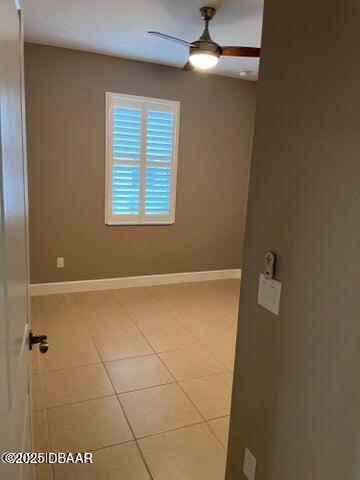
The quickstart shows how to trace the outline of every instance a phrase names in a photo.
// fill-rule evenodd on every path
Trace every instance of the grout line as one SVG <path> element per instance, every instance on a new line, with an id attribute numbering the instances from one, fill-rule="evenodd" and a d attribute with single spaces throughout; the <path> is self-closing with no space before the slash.
<path id="1" fill-rule="evenodd" d="M 101 447 L 93 448 L 90 450 L 88 451 L 92 452 L 96 452 L 99 451 L 116 446 L 121 445 L 125 445 L 135 443 L 134 439 L 130 439 L 132 440 L 127 440 L 123 442 L 119 442 L 106 445 Z"/>
<path id="2" fill-rule="evenodd" d="M 112 397 L 113 396 L 120 396 L 124 394 L 132 393 L 144 390 L 147 390 L 172 384 L 178 384 L 181 388 L 180 382 L 182 382 L 220 375 L 225 373 L 229 373 L 229 371 L 220 372 L 201 376 L 196 377 L 182 380 L 177 380 L 170 371 L 169 374 L 173 376 L 173 378 L 171 381 L 164 383 L 157 384 L 132 390 L 128 390 L 123 392 L 117 392 L 111 380 L 105 364 L 111 362 L 105 362 L 100 364 L 104 366 L 104 367 L 109 378 L 112 386 L 114 390 L 114 393 L 98 396 L 63 404 L 48 407 L 44 405 L 44 408 L 35 410 L 35 411 L 50 410 L 55 408 L 59 408 L 86 402 L 99 399 Z M 156 354 L 150 354 L 151 356 L 155 355 L 159 357 L 160 361 L 163 363 L 162 359 Z M 210 419 L 221 418 L 222 416 Z M 133 358 L 139 358 L 137 357 L 130 357 Z M 186 392 L 184 393 L 188 396 Z M 207 420 L 204 418 L 205 422 Z M 165 364 L 165 368 L 167 368 Z M 222 415 L 227 416 L 229 415 Z"/>
<path id="3" fill-rule="evenodd" d="M 223 415 L 215 417 L 213 417 L 209 419 L 206 420 L 207 423 L 211 422 L 211 421 L 220 419 L 230 417 L 230 414 L 226 414 L 228 415 Z"/>
<path id="4" fill-rule="evenodd" d="M 177 383 L 176 379 L 174 377 L 173 380 L 169 381 L 169 382 L 157 384 L 145 387 L 139 388 L 137 388 L 133 390 L 129 390 L 122 392 L 116 392 L 116 395 L 121 396 L 125 394 L 133 393 L 145 390 L 148 390 L 159 387 L 162 387 L 176 383 Z"/>
<path id="5" fill-rule="evenodd" d="M 226 453 L 227 453 L 227 449 L 215 432 L 216 431 L 213 431 L 208 422 L 209 421 L 206 421 L 206 425 L 208 429 L 211 433 L 216 439 L 223 448 L 224 448 L 225 452 Z M 218 417 L 221 418 L 223 417 Z"/>
<path id="6" fill-rule="evenodd" d="M 211 377 L 221 375 L 227 373 L 229 373 L 229 370 L 224 370 L 224 371 L 213 373 L 208 374 L 204 375 L 199 375 L 195 377 L 186 378 L 182 379 L 178 379 L 174 376 L 176 382 L 179 383 L 184 382 L 201 379 L 202 378 Z M 226 368 L 225 366 L 224 368 Z"/>
<path id="7" fill-rule="evenodd" d="M 151 474 L 150 469 L 146 461 L 132 427 L 127 415 L 121 403 L 119 393 L 117 396 L 120 407 L 122 410 L 125 418 L 128 424 L 136 443 L 137 447 L 145 465 L 151 479 L 153 479 Z M 200 416 L 205 422 L 197 422 L 194 424 L 207 422 L 192 400 L 184 390 L 178 381 L 176 379 L 175 383 L 179 386 L 196 410 Z M 136 327 L 142 336 L 149 345 L 152 350 L 154 350 L 152 346 L 144 335 L 136 325 Z M 104 365 L 107 375 L 114 391 L 116 391 L 113 383 L 109 373 Z M 166 369 L 172 375 L 158 354 L 158 352 L 153 351 L 157 356 Z M 112 296 L 116 298 L 116 300 L 120 303 L 116 296 L 111 292 L 110 292 Z M 217 438 L 213 432 L 211 433 Z M 147 438 L 146 436 L 141 438 Z M 96 344 L 95 346 L 98 351 Z M 148 387 L 151 388 L 156 388 L 154 387 Z M 158 432 L 161 433 L 166 433 L 164 432 Z M 138 390 L 143 390 L 142 388 Z M 211 431 L 210 427 L 208 427 L 210 430 Z M 105 363 L 103 360 L 103 364 Z"/>
<path id="8" fill-rule="evenodd" d="M 134 440 L 139 453 L 141 458 L 142 458 L 143 462 L 151 480 L 153 480 L 149 467 L 146 462 L 141 450 L 136 439 L 133 429 L 130 423 L 125 411 L 122 406 L 118 395 L 116 394 L 116 390 L 112 380 L 109 373 L 106 368 L 103 359 L 102 360 L 102 364 L 110 383 L 114 391 L 120 408 L 124 416 L 125 420 L 127 423 Z M 96 344 L 95 343 L 95 347 L 98 352 L 100 356 L 100 358 L 102 358 Z M 110 295 L 114 296 L 112 293 Z"/>
<path id="9" fill-rule="evenodd" d="M 189 334 L 195 338 L 199 343 L 199 347 L 189 347 L 192 348 L 199 348 L 200 346 L 204 347 L 209 354 L 218 362 L 226 368 L 225 372 L 220 372 L 216 374 L 207 375 L 200 376 L 189 379 L 179 380 L 173 375 L 171 371 L 170 372 L 174 377 L 176 381 L 189 399 L 193 404 L 198 411 L 201 416 L 202 416 L 201 412 L 197 408 L 188 395 L 181 386 L 179 382 L 203 377 L 206 376 L 217 375 L 217 374 L 226 373 L 226 371 L 231 371 L 230 369 L 214 356 L 212 352 L 208 349 L 206 345 L 197 338 L 173 313 L 170 308 L 169 310 L 160 300 L 160 304 L 163 306 L 163 310 L 170 314 L 173 317 L 187 330 Z M 159 354 L 162 353 L 166 353 L 170 351 L 185 350 L 187 349 L 179 349 L 171 350 L 160 352 L 156 352 L 154 348 L 155 352 L 166 368 L 169 370 Z M 154 300 L 159 301 L 154 294 L 147 286 L 139 288 L 145 288 L 154 299 Z M 232 340 L 227 342 L 220 342 L 215 344 L 228 343 L 232 343 Z M 211 323 L 209 322 L 199 322 L 202 323 Z M 236 342 L 236 334 L 234 340 Z M 162 330 L 160 329 L 153 329 L 156 330 Z M 202 288 L 201 284 L 200 286 L 201 290 Z M 131 319 L 131 315 L 129 312 L 130 317 Z M 141 332 L 143 335 L 144 336 L 143 332 Z M 116 298 L 114 294 L 115 299 Z"/>
<path id="10" fill-rule="evenodd" d="M 101 363 L 106 363 L 119 361 L 123 360 L 127 360 L 133 358 L 143 357 L 156 354 L 156 352 L 152 349 L 151 345 L 150 347 L 152 351 L 146 353 L 134 355 L 118 358 L 108 359 L 104 359 L 100 353 L 101 360 L 102 358 Z M 112 338 L 114 337 L 110 336 L 108 337 Z M 107 337 L 103 337 L 101 338 L 105 338 Z"/>
<path id="11" fill-rule="evenodd" d="M 75 366 L 67 366 L 65 367 L 48 370 L 44 370 L 43 373 L 46 374 L 50 373 L 59 372 L 76 368 L 86 367 L 87 366 L 98 365 L 102 363 L 101 359 L 100 361 L 94 362 L 89 363 L 79 364 Z"/>
<path id="12" fill-rule="evenodd" d="M 171 310 L 169 310 L 172 315 L 176 318 L 189 333 L 197 339 L 200 343 L 212 357 L 219 361 L 212 353 L 203 342 L 200 341 L 178 318 L 178 317 L 171 312 Z M 202 418 L 204 418 L 202 414 L 184 389 L 179 381 L 177 383 L 184 393 L 189 399 L 199 413 Z M 209 430 L 216 439 L 221 446 L 227 451 L 227 450 L 224 446 L 220 440 L 212 430 L 208 424 L 207 425 L 207 421 L 205 418 L 205 422 Z M 205 289 L 200 285 L 200 289 L 204 291 L 205 293 Z M 150 288 L 149 291 L 151 295 L 152 293 L 154 297 L 155 295 L 151 292 Z M 160 355 L 158 355 L 161 361 L 162 361 Z M 230 416 L 231 410 L 231 405 L 229 414 Z M 236 340 L 236 333 L 235 335 L 235 342 Z M 221 361 L 220 364 L 222 364 L 223 365 Z M 225 366 L 224 364 L 225 368 L 228 368 Z M 198 377 L 196 378 L 200 378 L 202 377 Z M 163 353 L 165 352 L 160 352 Z"/>
<path id="13" fill-rule="evenodd" d="M 205 420 L 204 416 L 202 414 L 193 401 L 185 391 L 181 385 L 179 381 L 176 381 L 177 384 L 191 403 L 200 416 L 202 418 Z M 159 355 L 158 356 L 160 360 L 166 368 L 167 368 L 165 364 Z"/>
<path id="14" fill-rule="evenodd" d="M 231 369 L 222 361 L 216 357 L 212 351 L 208 348 L 209 344 L 208 346 L 204 345 L 204 347 L 209 353 L 211 355 L 227 369 L 227 371 L 233 372 L 233 368 Z M 217 344 L 210 344 L 213 345 L 218 345 L 230 343 L 235 343 L 236 345 L 236 339 L 235 337 L 235 341 L 226 342 L 222 342 Z"/>
<path id="15" fill-rule="evenodd" d="M 172 432 L 179 430 L 182 430 L 193 426 L 200 425 L 206 425 L 209 430 L 211 434 L 212 434 L 222 447 L 226 449 L 220 440 L 215 433 L 208 424 L 210 422 L 207 420 L 203 420 L 205 421 L 201 421 L 186 425 L 184 425 L 170 429 L 165 431 L 147 435 L 148 436 L 139 437 L 138 439 L 139 441 L 158 436 Z M 224 416 L 224 418 L 229 416 L 230 415 Z M 223 418 L 223 417 L 216 417 L 219 418 Z"/>
<path id="16" fill-rule="evenodd" d="M 177 320 L 182 327 L 199 342 L 199 347 L 182 348 L 163 352 L 156 352 L 144 334 L 133 320 L 132 315 L 121 303 L 111 290 L 111 295 L 122 308 L 140 334 L 153 352 L 136 356 L 110 360 L 104 360 L 99 351 L 94 339 L 99 337 L 94 337 L 89 330 L 86 321 L 86 315 L 82 310 L 75 295 L 70 294 L 80 315 L 80 320 L 85 326 L 89 333 L 91 341 L 99 355 L 101 361 L 95 364 L 90 364 L 43 372 L 40 365 L 39 373 L 41 382 L 43 397 L 44 396 L 43 373 L 49 373 L 84 366 L 102 364 L 105 370 L 107 376 L 114 391 L 111 395 L 106 395 L 51 407 L 44 406 L 46 425 L 49 443 L 51 448 L 51 442 L 48 428 L 47 415 L 47 411 L 52 409 L 103 398 L 111 397 L 115 395 L 131 432 L 133 436 L 134 440 L 119 443 L 97 448 L 91 451 L 95 451 L 111 447 L 112 446 L 135 442 L 141 457 L 151 479 L 153 478 L 148 465 L 144 457 L 140 447 L 138 441 L 146 438 L 189 427 L 193 425 L 206 424 L 208 429 L 217 440 L 222 447 L 226 449 L 220 440 L 209 426 L 208 422 L 221 418 L 229 417 L 229 415 L 225 415 L 206 420 L 192 400 L 182 387 L 180 382 L 211 376 L 221 375 L 231 370 L 218 359 L 213 354 L 204 343 L 199 340 L 172 312 L 164 303 L 158 300 L 148 287 L 139 287 L 145 289 L 161 306 L 160 310 L 164 310 Z M 136 438 L 132 427 L 124 410 L 120 400 L 122 394 L 144 390 L 176 383 L 181 389 L 199 414 L 203 420 L 191 424 L 178 427 L 142 437 Z M 107 363 L 143 356 L 156 355 L 169 373 L 175 381 L 120 393 L 116 392 L 115 388 L 109 373 L 106 367 Z M 160 353 L 164 353 L 181 350 L 190 350 L 193 348 L 200 348 L 200 346 L 205 348 L 208 353 L 227 370 L 223 372 L 200 376 L 182 380 L 177 380 L 168 368 L 160 356 Z M 217 342 L 220 343 L 233 343 L 233 341 Z M 53 474 L 55 479 L 55 472 L 52 465 Z M 201 324 L 210 322 L 198 322 Z M 204 288 L 200 285 L 200 289 Z"/>
<path id="17" fill-rule="evenodd" d="M 155 352 L 156 354 L 155 350 L 143 333 L 132 319 L 132 317 L 128 313 L 129 317 L 134 324 L 140 334 L 145 341 L 148 345 L 154 354 Z M 123 307 L 120 301 L 115 295 L 112 291 L 111 294 L 122 307 L 122 308 L 126 308 L 124 307 Z M 141 286 L 140 288 L 142 288 Z"/>
<path id="18" fill-rule="evenodd" d="M 213 355 L 211 351 L 207 348 L 205 343 L 201 342 L 188 328 L 190 325 L 187 326 L 181 322 L 181 321 L 171 310 L 171 308 L 166 307 L 168 306 L 162 305 L 164 306 L 164 310 L 171 314 L 188 332 L 189 333 L 203 346 L 205 347 L 208 352 L 212 355 Z M 144 287 L 153 297 L 154 299 L 158 301 L 155 294 L 151 291 L 149 287 Z M 213 321 L 221 321 L 220 317 L 218 320 L 211 320 L 208 322 L 199 322 L 199 324 L 210 323 Z M 202 285 L 199 285 L 200 289 L 206 292 Z M 236 331 L 234 340 L 228 341 L 231 342 L 236 341 Z M 214 344 L 227 343 L 229 342 L 227 342 L 218 342 Z M 216 317 L 218 317 L 218 315 L 216 312 Z M 192 325 L 196 325 L 198 323 L 196 323 Z M 165 352 L 161 352 L 159 353 L 163 353 Z"/>
<path id="19" fill-rule="evenodd" d="M 75 405 L 81 403 L 87 402 L 92 400 L 96 400 L 106 398 L 108 398 L 112 396 L 116 396 L 117 395 L 116 392 L 106 395 L 103 395 L 95 397 L 88 398 L 83 400 L 80 400 L 73 402 L 57 405 L 52 406 L 48 407 L 45 407 L 45 410 L 50 410 L 63 407 Z"/>
<path id="20" fill-rule="evenodd" d="M 64 367 L 59 369 L 47 371 L 44 371 L 43 374 L 44 376 L 49 374 L 53 374 L 59 372 L 60 372 L 82 368 L 92 366 L 100 365 L 104 362 L 100 360 L 100 361 L 96 363 L 77 365 L 78 366 Z"/>
<path id="21" fill-rule="evenodd" d="M 166 433 L 175 431 L 196 425 L 202 424 L 206 424 L 206 420 L 201 419 L 203 420 L 201 420 L 184 425 L 179 426 L 172 428 L 167 429 L 159 432 L 152 433 L 138 437 L 136 437 L 136 440 L 139 441 L 143 440 L 147 438 L 157 436 L 157 435 L 161 435 Z"/>
<path id="22" fill-rule="evenodd" d="M 140 455 L 144 463 L 146 469 L 151 479 L 153 480 L 149 467 L 146 462 L 141 450 L 139 446 L 133 429 L 126 413 L 120 401 L 119 395 L 117 393 L 116 397 L 121 410 L 127 423 L 132 435 Z M 107 370 L 104 364 L 104 366 L 106 373 L 114 391 L 116 391 L 113 383 L 108 371 Z"/>
<path id="23" fill-rule="evenodd" d="M 235 343 L 236 345 L 236 331 L 234 340 L 219 342 L 218 343 L 206 344 L 200 340 L 184 325 L 184 326 L 188 332 L 194 336 L 201 344 L 211 356 L 223 365 L 229 371 L 231 371 L 231 369 L 230 369 L 214 355 L 208 347 L 211 345 L 219 345 L 225 343 Z"/>
<path id="24" fill-rule="evenodd" d="M 119 445 L 123 445 L 128 444 L 137 443 L 137 440 L 142 440 L 153 437 L 165 434 L 171 432 L 188 428 L 197 425 L 207 425 L 210 421 L 222 418 L 227 418 L 230 416 L 228 415 L 222 417 L 218 417 L 214 419 L 207 420 L 203 420 L 189 424 L 173 428 L 159 432 L 136 438 L 135 434 L 133 439 L 115 443 L 109 444 L 99 447 L 90 449 L 89 452 L 95 452 L 99 451 Z M 210 427 L 211 433 L 215 434 L 216 437 L 221 444 L 223 447 L 223 445 L 216 435 Z"/>
<path id="25" fill-rule="evenodd" d="M 121 404 L 119 397 L 117 395 L 117 399 L 119 404 L 127 423 L 128 423 L 130 430 L 133 436 L 134 440 L 135 443 L 141 458 L 149 475 L 151 480 L 153 480 L 153 477 L 151 473 L 150 468 L 146 461 L 142 451 L 139 445 L 133 429 L 131 425 L 127 415 L 122 405 Z"/>

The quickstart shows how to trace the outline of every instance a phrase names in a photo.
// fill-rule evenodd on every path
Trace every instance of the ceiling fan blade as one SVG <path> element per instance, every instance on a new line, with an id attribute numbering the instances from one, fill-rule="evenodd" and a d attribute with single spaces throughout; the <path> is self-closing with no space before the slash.
<path id="1" fill-rule="evenodd" d="M 185 40 L 180 39 L 176 37 L 159 32 L 155 31 L 148 31 L 149 34 L 177 43 L 188 47 L 194 47 L 194 45 L 192 43 Z"/>
<path id="2" fill-rule="evenodd" d="M 182 70 L 185 71 L 190 71 L 194 69 L 194 68 L 191 62 L 189 61 L 187 61 L 184 66 Z"/>
<path id="3" fill-rule="evenodd" d="M 259 57 L 260 55 L 260 48 L 252 47 L 230 46 L 224 46 L 220 48 L 222 49 L 222 51 L 221 55 L 226 56 L 248 57 Z"/>

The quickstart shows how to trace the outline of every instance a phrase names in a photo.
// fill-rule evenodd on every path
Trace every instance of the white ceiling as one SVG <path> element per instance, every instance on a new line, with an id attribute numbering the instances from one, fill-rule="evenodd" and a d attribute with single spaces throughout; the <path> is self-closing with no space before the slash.
<path id="1" fill-rule="evenodd" d="M 94 52 L 173 66 L 182 66 L 188 58 L 188 51 L 186 47 L 148 35 L 147 30 L 156 30 L 191 41 L 199 37 L 203 29 L 203 22 L 198 11 L 200 7 L 207 5 L 206 0 L 24 0 L 25 36 L 26 41 Z M 216 42 L 223 45 L 260 46 L 262 21 L 263 0 L 209 0 L 208 4 L 219 9 L 210 25 L 210 33 Z M 212 72 L 222 75 L 238 77 L 239 71 L 246 69 L 251 72 L 247 79 L 257 80 L 259 59 L 222 57 Z"/>

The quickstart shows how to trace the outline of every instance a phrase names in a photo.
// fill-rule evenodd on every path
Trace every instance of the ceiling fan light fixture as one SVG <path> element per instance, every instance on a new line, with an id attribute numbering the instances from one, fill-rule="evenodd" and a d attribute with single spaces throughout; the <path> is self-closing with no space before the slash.
<path id="1" fill-rule="evenodd" d="M 222 46 L 213 41 L 209 32 L 209 23 L 213 18 L 216 12 L 216 8 L 207 6 L 200 9 L 201 18 L 204 20 L 205 24 L 204 30 L 199 39 L 192 42 L 187 41 L 170 35 L 155 31 L 147 32 L 153 35 L 175 43 L 180 44 L 189 48 L 189 59 L 183 67 L 183 71 L 191 71 L 194 67 L 203 70 L 210 70 L 218 63 L 220 56 L 241 57 L 251 57 L 256 58 L 260 56 L 260 48 L 253 47 L 231 46 Z"/>
<path id="2" fill-rule="evenodd" d="M 207 52 L 201 51 L 203 52 L 191 52 L 189 59 L 189 60 L 194 67 L 199 69 L 206 70 L 213 68 L 218 62 L 219 60 L 219 54 L 216 52 Z"/>

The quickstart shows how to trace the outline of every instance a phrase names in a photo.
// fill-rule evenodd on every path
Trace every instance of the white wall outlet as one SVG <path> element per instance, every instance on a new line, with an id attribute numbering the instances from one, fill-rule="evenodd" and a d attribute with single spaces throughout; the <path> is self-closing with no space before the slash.
<path id="1" fill-rule="evenodd" d="M 251 480 L 255 480 L 256 460 L 255 456 L 254 456 L 246 446 L 245 451 L 243 468 L 243 472 L 248 479 Z"/>
<path id="2" fill-rule="evenodd" d="M 281 290 L 282 284 L 274 279 L 266 279 L 264 274 L 260 274 L 258 294 L 257 303 L 278 316 L 279 310 Z"/>
<path id="3" fill-rule="evenodd" d="M 63 268 L 64 266 L 64 257 L 57 257 L 57 268 Z"/>

